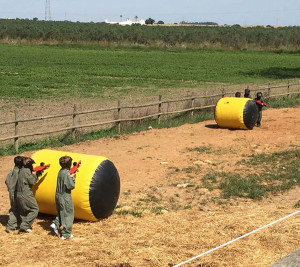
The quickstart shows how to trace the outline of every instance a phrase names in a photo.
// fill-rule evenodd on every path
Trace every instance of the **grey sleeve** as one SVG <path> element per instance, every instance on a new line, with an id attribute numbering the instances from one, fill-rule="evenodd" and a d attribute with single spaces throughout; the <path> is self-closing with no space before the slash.
<path id="1" fill-rule="evenodd" d="M 10 188 L 10 181 L 12 177 L 12 171 L 13 170 L 9 171 L 6 177 L 5 183 L 7 187 L 8 191 Z"/>
<path id="2" fill-rule="evenodd" d="M 64 182 L 67 189 L 71 190 L 75 188 L 75 180 L 68 172 L 64 178 Z"/>
<path id="3" fill-rule="evenodd" d="M 36 175 L 31 173 L 31 172 L 27 167 L 25 170 L 25 177 L 27 180 L 29 185 L 34 185 L 37 181 L 38 179 Z"/>

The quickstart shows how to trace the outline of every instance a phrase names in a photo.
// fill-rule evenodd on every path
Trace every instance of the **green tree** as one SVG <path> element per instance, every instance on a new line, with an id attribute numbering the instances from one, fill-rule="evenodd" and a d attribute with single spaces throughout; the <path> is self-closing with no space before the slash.
<path id="1" fill-rule="evenodd" d="M 155 21 L 155 20 L 151 18 L 149 18 L 144 22 L 148 25 L 150 24 L 153 25 Z"/>

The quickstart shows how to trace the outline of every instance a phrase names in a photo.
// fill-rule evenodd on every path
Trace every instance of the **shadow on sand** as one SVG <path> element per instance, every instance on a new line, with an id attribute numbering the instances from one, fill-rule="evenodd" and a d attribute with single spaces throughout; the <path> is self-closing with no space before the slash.
<path id="1" fill-rule="evenodd" d="M 8 217 L 10 216 L 6 215 L 0 215 L 0 222 L 3 226 L 7 226 L 6 225 L 8 221 Z"/>
<path id="2" fill-rule="evenodd" d="M 215 129 L 221 129 L 221 127 L 220 127 L 216 124 L 206 124 L 205 126 L 206 128 Z"/>
<path id="3" fill-rule="evenodd" d="M 55 216 L 53 215 L 49 215 L 41 213 L 39 213 L 38 218 L 39 220 L 41 220 L 36 223 L 39 224 L 44 230 L 49 231 L 50 231 L 50 226 L 52 222 L 55 218 Z"/>
<path id="4" fill-rule="evenodd" d="M 206 128 L 215 129 L 226 129 L 230 131 L 247 131 L 250 129 L 241 129 L 227 128 L 223 128 L 219 126 L 216 124 L 209 124 L 205 125 Z"/>
<path id="5" fill-rule="evenodd" d="M 39 221 L 36 223 L 39 224 L 44 230 L 49 231 L 50 231 L 50 226 L 53 221 L 54 220 L 56 216 L 54 215 L 50 215 L 42 213 L 39 213 L 38 217 Z M 92 223 L 89 221 L 87 221 L 79 219 L 74 219 L 74 223 L 78 223 L 82 224 L 87 223 Z M 8 215 L 7 218 L 8 220 Z"/>

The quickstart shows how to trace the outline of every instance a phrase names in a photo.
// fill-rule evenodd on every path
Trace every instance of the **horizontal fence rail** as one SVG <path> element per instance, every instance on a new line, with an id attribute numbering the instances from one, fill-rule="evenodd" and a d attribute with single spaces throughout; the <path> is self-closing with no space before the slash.
<path id="1" fill-rule="evenodd" d="M 7 125 L 13 125 L 14 129 L 14 134 L 6 137 L 0 138 L 0 142 L 10 140 L 14 140 L 13 142 L 16 152 L 18 152 L 19 146 L 19 139 L 27 137 L 43 135 L 48 135 L 61 132 L 71 131 L 73 138 L 74 134 L 77 129 L 88 128 L 105 125 L 112 125 L 117 127 L 118 133 L 121 134 L 121 123 L 139 121 L 147 119 L 157 118 L 159 123 L 162 117 L 170 115 L 190 112 L 191 116 L 193 116 L 195 111 L 206 109 L 213 108 L 221 97 L 234 95 L 236 91 L 235 92 L 229 91 L 227 93 L 223 87 L 220 93 L 209 95 L 194 95 L 178 99 L 162 100 L 162 96 L 158 96 L 158 101 L 137 105 L 121 105 L 121 101 L 118 101 L 118 105 L 114 107 L 94 109 L 93 110 L 77 111 L 76 105 L 74 105 L 73 111 L 65 114 L 60 114 L 31 118 L 19 118 L 18 110 L 15 111 L 15 116 L 14 120 L 0 122 L 0 128 Z M 24 123 L 61 118 L 65 118 L 67 117 L 71 118 L 71 126 L 63 127 L 51 130 L 35 132 L 24 134 L 20 134 L 19 123 Z M 290 97 L 295 94 L 300 94 L 300 85 L 287 83 L 287 85 L 271 86 L 270 84 L 266 87 L 255 89 L 251 89 L 251 93 L 262 91 L 266 99 L 273 97 L 287 96 Z M 108 111 L 117 113 L 115 115 L 116 119 L 99 121 L 92 123 L 80 124 L 76 123 L 77 116 L 95 113 L 110 112 Z M 127 118 L 122 118 L 122 110 L 141 110 L 144 108 L 152 108 L 157 110 L 149 114 L 141 116 L 136 116 L 132 114 Z M 176 103 L 182 103 L 186 108 L 171 110 L 163 110 L 163 105 L 175 104 Z M 275 93 L 271 92 L 277 89 L 284 89 L 285 92 Z M 203 99 L 205 103 L 196 105 L 195 102 Z M 292 87 L 298 89 L 292 91 Z"/>

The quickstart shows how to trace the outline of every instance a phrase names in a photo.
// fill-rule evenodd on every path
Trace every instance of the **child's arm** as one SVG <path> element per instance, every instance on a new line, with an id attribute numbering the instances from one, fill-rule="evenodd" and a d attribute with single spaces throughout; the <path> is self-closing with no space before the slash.
<path id="1" fill-rule="evenodd" d="M 256 100 L 256 103 L 262 106 L 268 107 L 267 106 L 267 104 L 259 100 Z"/>
<path id="2" fill-rule="evenodd" d="M 25 173 L 24 171 L 25 177 L 28 181 L 29 185 L 34 185 L 37 181 L 38 179 L 36 175 L 34 174 L 36 173 L 31 173 L 30 169 L 26 168 L 25 169 Z"/>
<path id="3" fill-rule="evenodd" d="M 8 190 L 10 190 L 10 187 L 12 176 L 13 171 L 12 170 L 10 171 L 9 172 L 6 177 L 5 183 L 7 187 Z"/>
<path id="4" fill-rule="evenodd" d="M 70 172 L 67 172 L 64 180 L 65 181 L 65 185 L 67 189 L 71 190 L 75 188 L 75 181 L 74 177 L 73 177 L 68 173 Z"/>

